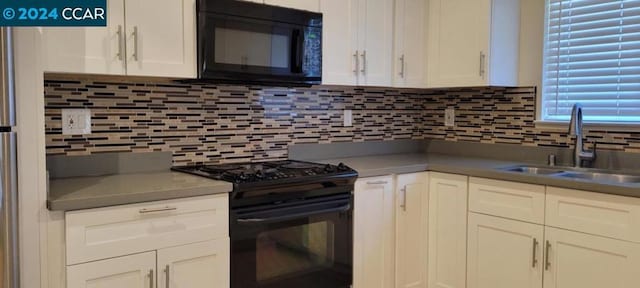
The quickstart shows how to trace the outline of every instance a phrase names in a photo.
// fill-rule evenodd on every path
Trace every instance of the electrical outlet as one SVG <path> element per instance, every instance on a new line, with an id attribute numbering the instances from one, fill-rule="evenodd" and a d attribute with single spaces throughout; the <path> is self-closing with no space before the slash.
<path id="1" fill-rule="evenodd" d="M 353 119 L 352 110 L 344 110 L 343 113 L 343 126 L 346 127 L 352 127 L 353 125 Z"/>
<path id="2" fill-rule="evenodd" d="M 450 127 L 454 126 L 455 124 L 455 110 L 452 108 L 447 108 L 445 111 L 445 126 Z"/>
<path id="3" fill-rule="evenodd" d="M 63 135 L 76 135 L 91 134 L 91 111 L 88 109 L 62 109 L 62 129 Z"/>

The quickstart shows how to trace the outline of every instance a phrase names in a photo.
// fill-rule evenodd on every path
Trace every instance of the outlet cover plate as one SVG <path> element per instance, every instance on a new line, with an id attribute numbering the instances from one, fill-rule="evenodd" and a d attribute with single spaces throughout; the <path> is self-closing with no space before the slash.
<path id="1" fill-rule="evenodd" d="M 452 108 L 447 108 L 445 111 L 445 126 L 450 127 L 454 126 L 455 124 L 455 110 Z"/>
<path id="2" fill-rule="evenodd" d="M 88 109 L 62 109 L 62 129 L 63 135 L 76 135 L 91 134 L 91 111 Z"/>
<path id="3" fill-rule="evenodd" d="M 344 110 L 343 113 L 343 127 L 352 127 L 353 125 L 353 117 L 352 110 Z"/>

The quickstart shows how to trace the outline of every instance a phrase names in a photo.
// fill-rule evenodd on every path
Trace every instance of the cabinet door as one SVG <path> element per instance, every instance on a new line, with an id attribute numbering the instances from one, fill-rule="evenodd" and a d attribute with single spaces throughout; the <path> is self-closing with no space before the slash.
<path id="1" fill-rule="evenodd" d="M 429 181 L 428 173 L 424 173 L 406 174 L 397 176 L 396 190 L 396 245 L 396 276 L 396 288 L 427 288 L 428 240 L 428 195 Z"/>
<path id="2" fill-rule="evenodd" d="M 359 51 L 357 51 L 357 15 L 358 9 L 357 5 L 359 0 L 321 0 L 321 10 L 323 14 L 323 60 L 322 64 L 323 74 L 323 84 L 334 85 L 356 85 L 359 71 Z"/>
<path id="3" fill-rule="evenodd" d="M 360 49 L 360 75 L 358 84 L 372 86 L 391 86 L 393 69 L 392 64 L 393 50 L 393 12 L 394 4 L 393 0 L 359 0 L 359 9 L 360 12 L 358 40 Z"/>
<path id="4" fill-rule="evenodd" d="M 474 213 L 469 213 L 468 244 L 468 263 L 467 288 L 542 288 L 542 274 L 543 270 L 542 251 L 544 229 L 542 225 L 533 224 Z"/>
<path id="5" fill-rule="evenodd" d="M 547 255 L 546 269 L 544 277 L 544 288 L 599 288 L 603 287 L 614 288 L 627 288 L 638 287 L 638 267 L 640 267 L 640 244 L 564 230 L 548 227 L 545 231 Z"/>
<path id="6" fill-rule="evenodd" d="M 428 258 L 429 282 L 429 288 L 464 288 L 466 280 L 467 215 L 467 176 L 438 173 L 431 173 L 429 191 L 429 254 Z"/>
<path id="7" fill-rule="evenodd" d="M 127 52 L 127 75 L 178 77 L 192 78 L 196 76 L 196 19 L 195 0 L 126 0 L 125 5 L 126 10 Z"/>
<path id="8" fill-rule="evenodd" d="M 394 211 L 393 179 L 390 175 L 386 177 L 364 178 L 357 181 L 355 185 L 354 214 L 354 275 L 353 284 L 354 288 L 394 288 L 393 276 L 394 270 Z"/>
<path id="9" fill-rule="evenodd" d="M 43 27 L 41 36 L 43 53 L 44 71 L 49 72 L 84 73 L 125 75 L 124 34 L 124 0 L 108 0 L 107 27 Z"/>
<path id="10" fill-rule="evenodd" d="M 207 288 L 211 287 L 222 288 L 228 288 L 230 279 L 230 239 L 225 237 L 221 239 L 180 246 L 158 250 L 158 255 L 159 287 L 184 288 Z"/>
<path id="11" fill-rule="evenodd" d="M 427 84 L 427 32 L 428 2 L 423 0 L 396 0 L 395 36 L 394 63 L 394 86 L 399 87 L 425 88 Z"/>
<path id="12" fill-rule="evenodd" d="M 429 67 L 428 72 L 429 86 L 434 87 L 481 86 L 486 84 L 486 67 L 490 33 L 491 0 L 429 0 L 429 32 L 428 51 Z"/>
<path id="13" fill-rule="evenodd" d="M 67 267 L 67 288 L 95 288 L 114 287 L 143 288 L 156 287 L 156 251 L 103 260 L 70 266 Z"/>
<path id="14" fill-rule="evenodd" d="M 269 5 L 280 6 L 290 8 L 315 12 L 319 12 L 320 6 L 319 0 L 264 0 L 264 3 Z"/>

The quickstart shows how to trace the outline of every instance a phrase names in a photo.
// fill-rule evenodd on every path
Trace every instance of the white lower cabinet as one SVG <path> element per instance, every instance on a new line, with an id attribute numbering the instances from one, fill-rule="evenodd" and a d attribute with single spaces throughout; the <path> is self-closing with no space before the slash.
<path id="1" fill-rule="evenodd" d="M 149 252 L 108 259 L 104 260 L 69 266 L 67 268 L 67 288 L 97 288 L 116 287 L 139 288 L 151 288 L 156 287 L 156 251 Z"/>
<path id="2" fill-rule="evenodd" d="M 428 172 L 392 176 L 376 177 L 359 179 L 356 183 L 355 189 L 354 220 L 354 278 L 353 287 L 358 288 L 427 288 L 428 184 L 429 176 Z"/>
<path id="3" fill-rule="evenodd" d="M 228 226 L 228 194 L 213 195 L 108 207 L 67 212 L 65 216 L 66 242 L 67 288 L 104 288 L 108 287 L 147 288 L 161 287 L 172 288 L 228 288 L 230 284 L 230 244 Z"/>
<path id="4" fill-rule="evenodd" d="M 545 231 L 546 240 L 545 247 L 546 259 L 545 263 L 544 288 L 600 288 L 604 287 L 611 288 L 625 288 L 638 287 L 638 270 L 640 266 L 640 244 L 559 229 L 547 227 Z"/>
<path id="5" fill-rule="evenodd" d="M 469 213 L 467 284 L 467 288 L 542 288 L 543 258 L 543 241 L 544 226 L 475 213 Z"/>
<path id="6" fill-rule="evenodd" d="M 229 287 L 230 276 L 229 261 L 230 254 L 229 239 L 222 239 L 162 249 L 157 251 L 158 277 L 158 281 L 159 287 L 189 288 Z"/>
<path id="7" fill-rule="evenodd" d="M 395 272 L 396 288 L 427 288 L 428 237 L 429 173 L 419 173 L 397 175 L 396 188 L 397 201 L 395 206 L 396 210 L 396 263 Z"/>
<path id="8" fill-rule="evenodd" d="M 353 288 L 392 288 L 394 284 L 394 233 L 393 220 L 394 192 L 392 175 L 382 177 L 364 178 L 358 180 L 355 185 L 354 206 L 354 267 Z"/>
<path id="9" fill-rule="evenodd" d="M 429 190 L 429 236 L 428 247 L 429 251 L 428 262 L 429 279 L 428 288 L 464 288 L 466 284 L 466 259 L 467 237 L 467 215 L 468 181 L 467 176 L 438 173 L 430 173 Z"/>

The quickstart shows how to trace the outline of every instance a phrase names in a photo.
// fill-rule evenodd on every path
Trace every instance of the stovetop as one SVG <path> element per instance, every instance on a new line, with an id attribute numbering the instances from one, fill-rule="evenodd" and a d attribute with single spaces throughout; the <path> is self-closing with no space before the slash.
<path id="1" fill-rule="evenodd" d="M 281 184 L 289 182 L 298 182 L 313 181 L 324 178 L 329 178 L 337 176 L 357 176 L 357 172 L 343 164 L 336 165 L 324 164 L 292 160 L 285 160 L 281 161 L 260 162 L 252 163 L 225 164 L 215 165 L 199 165 L 179 167 L 172 168 L 173 170 L 197 175 L 223 181 L 231 182 L 237 185 L 245 185 L 258 186 L 262 184 L 266 185 Z"/>

